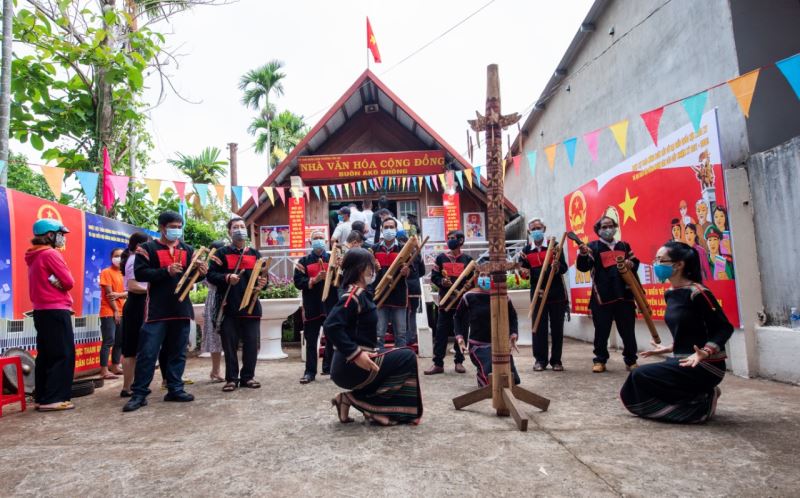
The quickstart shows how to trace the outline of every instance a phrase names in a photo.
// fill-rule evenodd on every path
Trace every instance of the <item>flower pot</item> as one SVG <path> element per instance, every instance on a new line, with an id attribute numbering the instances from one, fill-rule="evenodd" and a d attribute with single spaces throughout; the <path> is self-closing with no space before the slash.
<path id="1" fill-rule="evenodd" d="M 297 298 L 275 299 L 264 299 L 260 300 L 262 311 L 262 316 L 260 324 L 260 349 L 257 359 L 264 360 L 283 359 L 289 356 L 282 351 L 281 345 L 282 333 L 282 324 L 291 315 L 295 313 L 301 304 L 301 298 Z"/>
<path id="2" fill-rule="evenodd" d="M 508 296 L 518 316 L 518 333 L 519 335 L 517 345 L 528 346 L 532 345 L 532 320 L 528 317 L 530 304 L 530 289 L 521 289 L 519 290 L 508 290 Z"/>

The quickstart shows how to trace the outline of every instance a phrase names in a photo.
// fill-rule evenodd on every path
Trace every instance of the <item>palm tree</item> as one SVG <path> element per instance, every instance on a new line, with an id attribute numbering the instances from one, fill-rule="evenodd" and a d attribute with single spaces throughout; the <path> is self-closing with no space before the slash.
<path id="1" fill-rule="evenodd" d="M 277 163 L 297 145 L 308 132 L 302 117 L 287 110 L 270 120 L 262 116 L 254 118 L 248 129 L 249 133 L 255 136 L 254 150 L 258 153 L 264 153 L 269 146 L 271 162 Z"/>
<path id="2" fill-rule="evenodd" d="M 169 164 L 174 166 L 187 176 L 195 184 L 215 184 L 219 182 L 219 178 L 226 173 L 227 161 L 218 159 L 222 151 L 215 147 L 207 147 L 201 151 L 200 155 L 186 155 L 177 151 L 177 159 L 168 159 Z M 191 192 L 187 197 L 193 206 L 193 211 L 197 218 L 203 218 L 210 221 L 213 216 L 213 210 L 211 206 L 205 208 L 201 205 L 199 196 Z"/>
<path id="3" fill-rule="evenodd" d="M 271 60 L 265 65 L 249 71 L 240 78 L 239 89 L 243 91 L 242 103 L 246 106 L 260 111 L 261 119 L 265 120 L 267 150 L 272 151 L 271 140 L 271 128 L 268 124 L 272 119 L 275 109 L 269 101 L 270 94 L 274 93 L 278 96 L 283 95 L 283 86 L 281 81 L 286 75 L 281 70 L 284 64 L 278 60 Z M 272 166 L 271 154 L 268 154 L 268 169 Z M 265 101 L 262 108 L 261 100 Z"/>

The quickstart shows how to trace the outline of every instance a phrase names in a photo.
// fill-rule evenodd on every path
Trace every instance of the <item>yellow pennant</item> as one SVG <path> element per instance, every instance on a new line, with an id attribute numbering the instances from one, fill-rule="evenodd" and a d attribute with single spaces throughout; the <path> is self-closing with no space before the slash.
<path id="1" fill-rule="evenodd" d="M 161 189 L 161 180 L 155 179 L 149 179 L 145 178 L 144 181 L 148 189 L 153 204 L 157 204 Z"/>
<path id="2" fill-rule="evenodd" d="M 350 195 L 349 184 L 345 183 L 344 185 L 344 189 L 348 198 Z"/>
<path id="3" fill-rule="evenodd" d="M 548 163 L 550 170 L 553 171 L 554 169 L 556 152 L 558 144 L 554 144 L 547 146 L 544 150 Z"/>
<path id="4" fill-rule="evenodd" d="M 266 185 L 263 189 L 267 195 L 273 207 L 275 205 L 274 194 L 274 192 L 273 187 L 267 186 Z"/>
<path id="5" fill-rule="evenodd" d="M 327 186 L 323 185 L 321 188 L 326 198 L 326 201 L 329 201 L 329 190 Z"/>
<path id="6" fill-rule="evenodd" d="M 464 171 L 464 175 L 470 188 L 474 187 L 473 186 L 473 176 L 472 178 L 473 170 L 470 168 L 466 168 Z"/>
<path id="7" fill-rule="evenodd" d="M 609 128 L 612 132 L 618 146 L 624 156 L 626 155 L 627 133 L 629 121 L 626 119 L 609 126 Z"/>
<path id="8" fill-rule="evenodd" d="M 62 190 L 63 179 L 65 174 L 65 170 L 63 167 L 41 166 L 42 173 L 48 185 L 55 196 L 57 202 L 60 197 Z"/>
<path id="9" fill-rule="evenodd" d="M 738 103 L 745 117 L 749 117 L 749 111 L 760 70 L 759 68 L 731 80 L 727 82 L 737 100 Z"/>

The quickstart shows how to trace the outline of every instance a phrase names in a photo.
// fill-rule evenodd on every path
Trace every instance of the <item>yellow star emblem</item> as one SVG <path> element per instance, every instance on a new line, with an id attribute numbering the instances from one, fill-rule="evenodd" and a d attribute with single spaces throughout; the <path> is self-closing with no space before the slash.
<path id="1" fill-rule="evenodd" d="M 628 190 L 626 187 L 625 198 L 624 202 L 620 203 L 619 206 L 623 211 L 623 226 L 631 217 L 634 221 L 638 221 L 637 220 L 634 208 L 638 200 L 638 196 L 631 198 Z"/>
<path id="2" fill-rule="evenodd" d="M 369 41 L 371 45 L 375 45 L 376 43 L 376 39 L 374 35 L 371 35 Z"/>

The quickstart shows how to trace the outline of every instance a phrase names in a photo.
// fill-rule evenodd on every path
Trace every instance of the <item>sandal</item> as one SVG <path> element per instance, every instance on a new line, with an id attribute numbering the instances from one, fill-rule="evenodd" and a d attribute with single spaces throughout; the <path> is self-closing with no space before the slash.
<path id="1" fill-rule="evenodd" d="M 237 385 L 233 382 L 229 382 L 225 384 L 225 385 L 222 389 L 223 392 L 232 392 L 236 390 L 237 389 Z"/>
<path id="2" fill-rule="evenodd" d="M 210 374 L 210 377 L 211 383 L 219 383 L 224 382 L 224 378 L 216 374 Z"/>
<path id="3" fill-rule="evenodd" d="M 112 380 L 120 378 L 118 376 L 113 374 L 114 373 L 108 373 L 104 375 L 103 374 L 102 379 L 107 380 Z"/>
<path id="4" fill-rule="evenodd" d="M 346 406 L 349 413 L 350 405 L 342 400 L 342 394 L 337 394 L 331 401 L 332 406 L 336 408 L 340 423 L 351 423 L 355 421 L 345 413 L 344 418 L 343 416 L 342 407 Z"/>
<path id="5" fill-rule="evenodd" d="M 564 371 L 564 367 L 560 364 L 557 364 L 552 366 L 552 370 L 555 371 L 559 372 Z"/>
<path id="6" fill-rule="evenodd" d="M 373 424 L 378 425 L 385 427 L 393 426 L 398 425 L 398 422 L 391 420 L 386 417 L 386 421 L 381 420 L 370 414 L 364 412 L 364 416 L 366 420 Z M 383 417 L 385 416 L 380 416 Z"/>
<path id="7" fill-rule="evenodd" d="M 36 409 L 37 411 L 42 412 L 63 411 L 75 409 L 75 405 L 69 401 L 64 401 L 66 402 L 61 402 L 54 406 L 47 407 L 41 406 L 37 406 Z"/>
<path id="8" fill-rule="evenodd" d="M 257 381 L 256 381 L 252 379 L 243 384 L 239 386 L 253 389 L 257 389 L 261 387 L 261 384 Z"/>

